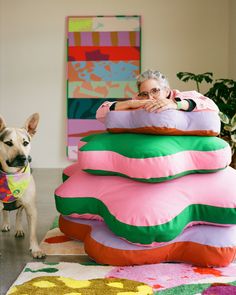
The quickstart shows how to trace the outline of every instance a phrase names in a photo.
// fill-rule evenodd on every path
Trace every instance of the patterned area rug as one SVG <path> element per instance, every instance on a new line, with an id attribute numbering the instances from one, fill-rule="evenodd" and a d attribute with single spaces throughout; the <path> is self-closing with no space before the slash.
<path id="1" fill-rule="evenodd" d="M 51 227 L 43 239 L 40 244 L 40 246 L 44 253 L 48 255 L 84 255 L 86 254 L 84 250 L 83 242 L 73 240 L 63 234 L 60 230 L 58 226 L 58 217 L 56 217 Z"/>
<path id="2" fill-rule="evenodd" d="M 228 294 L 232 295 L 236 294 L 236 264 L 232 264 L 225 268 L 200 268 L 185 264 L 171 263 L 165 263 L 141 266 L 123 267 L 117 267 L 97 265 L 84 265 L 76 263 L 50 263 L 35 262 L 28 263 L 16 281 L 6 295 L 35 294 L 33 295 L 44 294 L 52 294 L 60 295 L 71 294 L 76 295 L 81 294 L 117 294 L 121 295 L 128 294 L 149 294 L 174 295 L 178 294 L 185 295 L 197 295 L 201 294 L 208 295 L 226 295 Z"/>

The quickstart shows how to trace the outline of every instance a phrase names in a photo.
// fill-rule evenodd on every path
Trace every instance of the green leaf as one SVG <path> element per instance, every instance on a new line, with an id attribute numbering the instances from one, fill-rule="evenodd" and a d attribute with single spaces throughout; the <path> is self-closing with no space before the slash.
<path id="1" fill-rule="evenodd" d="M 207 83 L 212 83 L 213 79 L 207 76 L 206 75 L 205 80 Z"/>
<path id="2" fill-rule="evenodd" d="M 226 131 L 232 132 L 233 130 L 232 131 L 232 126 L 230 125 L 225 125 L 224 128 Z"/>
<path id="3" fill-rule="evenodd" d="M 236 112 L 235 114 L 232 118 L 231 120 L 231 124 L 232 126 L 236 126 Z"/>
<path id="4" fill-rule="evenodd" d="M 193 79 L 194 75 L 193 73 L 187 72 L 179 72 L 176 74 L 178 78 L 184 82 L 186 82 L 190 79 Z"/>
<path id="5" fill-rule="evenodd" d="M 203 80 L 203 76 L 202 75 L 198 75 L 196 78 L 196 79 L 200 84 Z"/>
<path id="6" fill-rule="evenodd" d="M 213 73 L 211 72 L 205 72 L 204 75 L 208 76 L 213 77 Z"/>
<path id="7" fill-rule="evenodd" d="M 213 73 L 211 72 L 206 72 L 202 74 L 196 74 L 189 72 L 179 72 L 176 74 L 179 79 L 184 82 L 188 82 L 190 80 L 195 81 L 196 83 L 197 90 L 200 91 L 199 88 L 199 84 L 201 84 L 204 80 L 207 83 L 211 83 L 213 81 L 212 76 L 213 78 Z"/>
<path id="8" fill-rule="evenodd" d="M 219 116 L 221 120 L 224 124 L 229 124 L 230 120 L 226 114 L 222 112 L 219 112 Z"/>
<path id="9" fill-rule="evenodd" d="M 235 144 L 236 142 L 236 134 L 231 134 L 231 139 Z"/>

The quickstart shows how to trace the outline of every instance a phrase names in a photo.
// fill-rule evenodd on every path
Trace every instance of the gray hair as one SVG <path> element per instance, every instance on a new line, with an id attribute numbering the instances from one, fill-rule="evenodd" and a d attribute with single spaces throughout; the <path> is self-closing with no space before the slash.
<path id="1" fill-rule="evenodd" d="M 140 91 L 140 87 L 143 82 L 149 79 L 154 79 L 158 81 L 161 87 L 166 88 L 164 87 L 170 88 L 169 83 L 167 79 L 161 72 L 154 70 L 149 69 L 145 71 L 138 76 L 137 77 L 137 85 L 138 91 Z"/>

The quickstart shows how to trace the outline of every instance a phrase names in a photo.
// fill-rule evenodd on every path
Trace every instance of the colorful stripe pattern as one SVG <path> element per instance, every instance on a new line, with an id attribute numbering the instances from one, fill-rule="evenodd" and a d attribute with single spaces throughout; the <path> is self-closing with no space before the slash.
<path id="1" fill-rule="evenodd" d="M 118 31 L 110 32 L 106 32 L 99 31 L 101 32 L 97 32 L 93 31 L 95 32 L 69 32 L 68 35 L 69 46 L 71 47 L 78 46 L 122 46 L 139 47 L 140 43 L 140 35 L 138 31 L 124 31 L 116 32 Z"/>
<path id="2" fill-rule="evenodd" d="M 87 134 L 93 134 L 97 126 L 95 118 L 96 110 L 105 100 L 111 100 L 130 99 L 136 94 L 136 77 L 140 72 L 141 41 L 140 38 L 140 16 L 92 16 L 90 17 L 68 17 L 67 44 L 67 107 L 68 119 L 76 120 L 79 130 L 74 137 L 74 131 L 70 128 L 71 124 L 68 124 L 68 132 L 67 153 L 69 159 L 74 160 L 77 158 L 77 145 L 80 139 L 79 135 L 84 134 L 84 125 L 80 125 L 80 120 L 88 120 Z M 102 126 L 100 130 L 105 130 Z"/>
<path id="3" fill-rule="evenodd" d="M 135 93 L 136 82 L 132 81 L 128 83 L 123 81 L 94 81 L 90 82 L 84 81 L 76 81 L 78 82 L 73 82 L 69 83 L 68 94 L 70 98 L 74 98 L 75 96 L 79 98 L 91 98 L 95 99 L 99 97 L 102 98 L 113 98 L 114 101 L 114 96 L 116 96 L 116 99 L 122 97 L 124 94 L 126 99 L 129 96 L 133 96 Z"/>
<path id="4" fill-rule="evenodd" d="M 135 47 L 128 47 L 128 48 L 124 46 L 116 47 L 114 46 L 110 47 L 106 47 L 91 46 L 87 47 L 70 47 L 68 51 L 69 56 L 68 57 L 69 61 L 82 61 L 84 60 L 89 61 L 116 60 L 114 61 L 121 60 L 139 60 L 140 56 L 140 52 L 139 48 Z"/>
<path id="5" fill-rule="evenodd" d="M 168 136 L 136 134 L 130 134 L 126 133 L 118 134 L 103 133 L 101 134 L 93 135 L 83 138 L 81 141 L 86 143 L 79 149 L 79 161 L 82 169 L 87 172 L 99 175 L 117 175 L 145 182 L 161 182 L 194 173 L 208 173 L 217 171 L 226 167 L 230 164 L 231 158 L 231 149 L 227 142 L 217 137 L 197 136 Z"/>
<path id="6" fill-rule="evenodd" d="M 105 127 L 102 123 L 96 120 L 84 119 L 69 119 L 68 122 L 68 129 L 70 130 L 70 134 L 68 136 L 68 142 L 69 146 L 75 146 L 76 148 L 76 156 L 78 156 L 78 147 L 77 149 L 78 143 L 80 138 L 86 136 L 90 134 L 95 134 L 99 133 L 104 132 Z"/>
<path id="7" fill-rule="evenodd" d="M 90 61 L 83 61 L 79 62 L 68 62 L 68 78 L 70 82 L 77 81 L 133 81 L 139 72 L 139 61 L 131 61 L 127 62 L 121 61 L 96 61 L 98 62 Z"/>
<path id="8" fill-rule="evenodd" d="M 166 262 L 185 262 L 204 267 L 221 267 L 226 266 L 234 260 L 236 252 L 236 226 L 226 227 L 221 227 L 206 225 L 197 225 L 187 228 L 178 237 L 171 241 L 154 246 L 156 247 L 136 245 L 119 238 L 110 231 L 104 222 L 101 221 L 73 218 L 66 216 L 60 216 L 59 221 L 60 230 L 66 235 L 76 240 L 82 240 L 85 244 L 86 253 L 94 260 L 98 263 L 122 266 L 131 265 L 139 265 Z"/>
<path id="9" fill-rule="evenodd" d="M 194 224 L 210 224 L 227 226 L 236 224 L 236 193 L 232 183 L 236 183 L 236 171 L 230 167 L 215 173 L 201 174 L 193 174 L 166 182 L 149 184 L 147 183 L 136 182 L 132 180 L 115 176 L 97 176 L 82 172 L 78 163 L 76 168 L 72 165 L 72 171 L 66 171 L 73 174 L 60 186 L 55 190 L 55 198 L 57 210 L 63 215 L 80 214 L 91 214 L 101 216 L 111 231 L 116 235 L 122 237 L 130 242 L 155 246 L 156 242 L 168 242 L 175 238 L 187 227 Z"/>
<path id="10" fill-rule="evenodd" d="M 103 99 L 68 99 L 68 119 L 78 119 L 76 118 L 85 119 L 94 119 L 96 112 L 97 108 L 100 106 L 103 101 Z M 110 101 L 110 99 L 107 99 L 107 101 Z"/>

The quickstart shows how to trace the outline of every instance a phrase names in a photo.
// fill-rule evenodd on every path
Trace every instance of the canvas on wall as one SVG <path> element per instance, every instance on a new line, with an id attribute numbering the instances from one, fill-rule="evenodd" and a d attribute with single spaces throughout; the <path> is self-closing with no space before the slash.
<path id="1" fill-rule="evenodd" d="M 104 125 L 96 120 L 95 116 L 97 108 L 106 100 L 112 101 L 132 98 L 136 92 L 136 77 L 140 72 L 141 42 L 141 23 L 140 16 L 72 16 L 67 18 L 67 116 L 68 120 L 67 125 L 67 155 L 70 160 L 77 160 L 77 148 L 80 138 L 90 134 L 104 132 Z"/>

